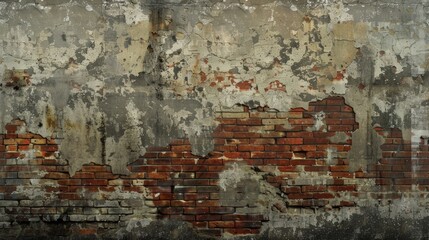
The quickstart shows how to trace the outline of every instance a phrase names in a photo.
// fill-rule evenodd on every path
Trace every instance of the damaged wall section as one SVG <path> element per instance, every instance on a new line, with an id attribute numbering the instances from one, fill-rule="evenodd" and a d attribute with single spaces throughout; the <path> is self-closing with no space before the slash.
<path id="1" fill-rule="evenodd" d="M 340 0 L 318 1 L 292 0 L 285 1 L 265 0 L 128 0 L 84 1 L 76 0 L 0 1 L 0 225 L 3 238 L 49 235 L 100 238 L 152 238 L 156 236 L 173 239 L 180 235 L 190 239 L 226 238 L 247 235 L 260 239 L 311 238 L 339 238 L 351 239 L 398 238 L 416 239 L 427 238 L 429 177 L 427 173 L 429 124 L 428 1 L 379 0 L 375 1 Z"/>

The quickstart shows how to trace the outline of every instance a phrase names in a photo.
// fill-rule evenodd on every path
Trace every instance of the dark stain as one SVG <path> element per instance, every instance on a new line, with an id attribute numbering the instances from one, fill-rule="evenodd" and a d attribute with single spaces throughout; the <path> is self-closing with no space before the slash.
<path id="1" fill-rule="evenodd" d="M 125 40 L 124 45 L 125 48 L 128 48 L 132 43 L 131 39 L 132 41 L 131 37 L 127 37 Z"/>
<path id="2" fill-rule="evenodd" d="M 86 54 L 87 52 L 87 48 L 80 48 L 76 50 L 75 53 L 76 57 L 76 61 L 79 63 L 81 63 L 86 59 L 83 54 Z"/>
<path id="3" fill-rule="evenodd" d="M 255 44 L 259 42 L 259 34 L 256 34 L 252 36 L 252 42 Z"/>
<path id="4" fill-rule="evenodd" d="M 389 66 L 383 67 L 381 68 L 382 72 L 374 81 L 374 85 L 392 85 L 390 86 L 400 85 L 403 78 L 406 77 L 411 76 L 411 66 L 407 65 L 406 67 L 403 67 L 403 71 L 397 74 L 397 70 L 395 66 Z"/>
<path id="5" fill-rule="evenodd" d="M 176 66 L 175 64 L 173 70 L 174 74 L 173 79 L 176 80 L 178 79 L 178 74 L 181 70 L 182 69 L 181 66 L 180 67 L 177 63 Z"/>
<path id="6" fill-rule="evenodd" d="M 54 112 L 51 108 L 51 107 L 47 105 L 45 109 L 46 119 L 47 127 L 50 129 L 55 129 L 57 125 L 56 122 L 56 117 Z"/>
<path id="7" fill-rule="evenodd" d="M 101 117 L 101 122 L 100 126 L 97 130 L 101 133 L 100 142 L 101 140 L 101 146 L 102 150 L 101 151 L 102 163 L 105 164 L 106 164 L 106 138 L 107 140 L 106 129 L 105 118 L 104 113 Z"/>
<path id="8" fill-rule="evenodd" d="M 68 41 L 67 40 L 66 34 L 64 33 L 62 33 L 61 37 L 64 42 Z"/>
<path id="9" fill-rule="evenodd" d="M 89 74 L 93 76 L 99 76 L 103 74 L 102 69 L 103 63 L 104 65 L 105 58 L 106 57 L 102 56 L 98 58 L 97 59 L 97 60 L 93 62 L 88 64 L 86 68 Z"/>

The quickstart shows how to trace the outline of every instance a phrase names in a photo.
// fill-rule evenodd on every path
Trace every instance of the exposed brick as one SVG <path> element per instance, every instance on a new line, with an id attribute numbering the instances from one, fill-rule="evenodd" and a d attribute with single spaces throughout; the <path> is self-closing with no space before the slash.
<path id="1" fill-rule="evenodd" d="M 262 119 L 252 118 L 245 118 L 243 119 L 237 119 L 237 124 L 240 125 L 262 125 Z"/>
<path id="2" fill-rule="evenodd" d="M 303 144 L 303 138 L 278 138 L 280 139 L 276 139 L 277 144 L 288 144 L 293 145 L 297 144 L 295 145 Z"/>
<path id="3" fill-rule="evenodd" d="M 239 158 L 243 159 L 246 158 L 250 158 L 250 153 L 246 152 L 225 152 L 224 155 L 226 158 L 231 158 L 235 159 Z"/>
<path id="4" fill-rule="evenodd" d="M 357 188 L 353 185 L 350 185 L 346 186 L 328 186 L 328 190 L 331 191 L 337 192 L 350 191 L 355 191 L 356 189 Z"/>
<path id="5" fill-rule="evenodd" d="M 234 228 L 235 224 L 234 221 L 210 221 L 208 226 L 210 227 L 208 228 Z"/>
<path id="6" fill-rule="evenodd" d="M 276 142 L 276 140 L 272 138 L 253 138 L 251 139 L 250 139 L 249 143 L 252 144 L 258 145 L 275 144 Z"/>
<path id="7" fill-rule="evenodd" d="M 234 208 L 232 207 L 217 207 L 211 206 L 209 211 L 211 212 L 209 213 L 220 214 L 230 214 L 235 212 Z"/>
<path id="8" fill-rule="evenodd" d="M 274 152 L 251 152 L 251 158 L 276 158 L 276 153 Z"/>

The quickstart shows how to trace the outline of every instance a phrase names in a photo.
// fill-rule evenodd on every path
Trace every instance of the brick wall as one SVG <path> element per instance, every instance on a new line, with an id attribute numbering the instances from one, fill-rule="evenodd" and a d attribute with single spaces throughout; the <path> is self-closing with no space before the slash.
<path id="1" fill-rule="evenodd" d="M 403 193 L 413 191 L 426 191 L 429 184 L 427 169 L 429 165 L 428 139 L 422 139 L 421 143 L 413 144 L 402 139 L 401 130 L 376 128 L 377 132 L 386 139 L 381 147 L 383 158 L 375 164 L 368 164 L 368 171 L 350 172 L 347 156 L 351 148 L 351 133 L 358 128 L 353 110 L 341 97 L 332 97 L 311 103 L 308 109 L 296 108 L 284 113 L 268 108 L 249 109 L 246 105 L 216 113 L 219 125 L 213 134 L 215 149 L 204 158 L 191 154 L 191 147 L 188 139 L 176 139 L 167 146 L 155 146 L 148 148 L 146 154 L 129 165 L 130 175 L 122 176 L 112 174 L 110 167 L 102 165 L 86 165 L 73 176 L 68 175 L 68 163 L 59 156 L 57 143 L 61 139 L 45 139 L 40 136 L 25 131 L 25 123 L 16 119 L 6 126 L 6 133 L 0 136 L 0 227 L 9 228 L 16 224 L 23 224 L 31 222 L 67 222 L 86 223 L 79 230 L 81 234 L 91 234 L 119 226 L 133 216 L 186 221 L 203 233 L 219 236 L 225 233 L 238 234 L 258 234 L 264 222 L 270 221 L 269 215 L 257 211 L 257 205 L 225 204 L 222 200 L 222 190 L 219 185 L 220 174 L 235 162 L 248 166 L 276 191 L 282 199 L 270 206 L 274 212 L 286 213 L 292 209 L 321 209 L 344 208 L 358 206 L 360 198 L 368 198 L 368 193 L 375 199 L 389 199 L 400 198 Z M 374 181 L 375 188 L 361 188 L 361 181 L 370 179 Z"/>

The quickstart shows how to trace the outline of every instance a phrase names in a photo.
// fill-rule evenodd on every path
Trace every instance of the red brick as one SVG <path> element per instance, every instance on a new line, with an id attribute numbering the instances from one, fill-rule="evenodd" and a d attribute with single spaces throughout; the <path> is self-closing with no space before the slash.
<path id="1" fill-rule="evenodd" d="M 253 138 L 249 140 L 250 145 L 251 144 L 260 145 L 271 144 L 275 144 L 275 139 L 271 138 Z"/>
<path id="2" fill-rule="evenodd" d="M 111 174 L 113 173 L 107 172 L 96 172 L 95 174 L 95 178 L 102 179 L 115 179 L 119 177 L 116 175 Z"/>
<path id="3" fill-rule="evenodd" d="M 328 127 L 328 131 L 334 131 L 332 132 L 341 131 L 352 131 L 354 130 L 354 126 L 348 125 L 329 125 Z"/>
<path id="4" fill-rule="evenodd" d="M 233 152 L 237 151 L 237 146 L 233 145 L 228 146 L 222 145 L 215 145 L 214 150 L 214 151 L 227 152 Z"/>
<path id="5" fill-rule="evenodd" d="M 228 125 L 223 125 L 222 127 L 223 131 L 228 132 L 247 132 L 249 131 L 249 127 L 247 126 Z"/>
<path id="6" fill-rule="evenodd" d="M 189 145 L 180 145 L 176 146 L 172 146 L 171 149 L 172 152 L 190 152 L 191 150 L 191 146 Z"/>
<path id="7" fill-rule="evenodd" d="M 207 207 L 186 207 L 182 209 L 184 210 L 184 214 L 190 214 L 194 215 L 201 214 L 205 214 L 209 213 L 209 208 Z"/>
<path id="8" fill-rule="evenodd" d="M 61 185 L 81 185 L 81 180 L 79 179 L 60 179 L 62 180 L 58 180 L 58 184 Z"/>
<path id="9" fill-rule="evenodd" d="M 227 158 L 250 158 L 250 153 L 246 152 L 225 152 L 224 155 Z"/>
<path id="10" fill-rule="evenodd" d="M 95 178 L 95 174 L 92 172 L 76 172 L 75 175 L 72 176 L 72 178 L 77 178 L 88 179 Z"/>
<path id="11" fill-rule="evenodd" d="M 171 202 L 171 206 L 176 207 L 176 206 L 189 207 L 195 206 L 195 201 L 189 200 L 172 200 Z"/>
<path id="12" fill-rule="evenodd" d="M 337 192 L 350 191 L 354 191 L 356 190 L 356 186 L 352 185 L 348 185 L 344 186 L 328 186 L 328 190 L 331 191 Z"/>
<path id="13" fill-rule="evenodd" d="M 98 186 L 103 185 L 107 185 L 107 180 L 105 179 L 82 179 L 82 185 L 86 185 L 90 186 L 94 185 Z"/>
<path id="14" fill-rule="evenodd" d="M 286 145 L 266 145 L 265 147 L 265 151 L 278 152 L 283 152 L 288 151 L 290 150 L 290 146 Z M 255 150 L 253 151 L 257 151 L 259 150 Z"/>
<path id="15" fill-rule="evenodd" d="M 110 167 L 106 166 L 94 165 L 84 165 L 86 166 L 82 166 L 81 171 L 84 172 L 105 172 L 110 171 Z"/>
<path id="16" fill-rule="evenodd" d="M 278 139 L 277 140 L 277 144 L 289 144 L 294 145 L 303 144 L 303 138 L 280 138 Z"/>
<path id="17" fill-rule="evenodd" d="M 214 134 L 213 132 L 213 137 L 216 138 L 233 138 L 234 134 L 233 132 L 215 132 Z"/>
<path id="18" fill-rule="evenodd" d="M 288 193 L 299 193 L 301 192 L 301 188 L 299 187 L 294 187 L 284 186 L 281 188 L 283 192 Z"/>
<path id="19" fill-rule="evenodd" d="M 287 132 L 287 137 L 290 138 L 313 138 L 315 133 L 311 132 Z"/>
<path id="20" fill-rule="evenodd" d="M 197 221 L 217 221 L 221 220 L 221 215 L 211 215 L 206 214 L 202 215 L 197 215 L 196 218 Z"/>
<path id="21" fill-rule="evenodd" d="M 340 201 L 340 206 L 348 207 L 352 207 L 356 205 L 356 203 L 352 201 Z"/>
<path id="22" fill-rule="evenodd" d="M 354 174 L 355 173 L 347 172 L 331 172 L 331 176 L 335 178 L 353 178 Z"/>
<path id="23" fill-rule="evenodd" d="M 258 138 L 260 137 L 260 133 L 246 132 L 234 132 L 233 137 L 238 139 L 243 138 Z"/>
<path id="24" fill-rule="evenodd" d="M 284 172 L 295 172 L 296 170 L 296 166 L 280 166 L 278 167 L 277 167 L 279 171 Z"/>
<path id="25" fill-rule="evenodd" d="M 287 195 L 287 197 L 290 199 L 309 199 L 313 198 L 313 194 L 311 193 L 292 193 Z"/>
<path id="26" fill-rule="evenodd" d="M 228 119 L 225 118 L 221 119 L 217 119 L 216 121 L 220 122 L 220 124 L 236 124 L 236 119 Z"/>
<path id="27" fill-rule="evenodd" d="M 226 144 L 234 145 L 239 144 L 249 144 L 250 140 L 248 139 L 226 139 Z"/>
<path id="28" fill-rule="evenodd" d="M 11 152 L 17 152 L 18 148 L 18 146 L 16 145 L 6 145 L 6 151 Z"/>
<path id="29" fill-rule="evenodd" d="M 13 125 L 9 124 L 5 126 L 5 128 L 8 134 L 13 133 L 15 133 L 18 127 L 17 125 Z"/>
<path id="30" fill-rule="evenodd" d="M 310 118 L 303 118 L 299 119 L 288 119 L 289 123 L 293 125 L 313 125 L 314 123 L 314 119 Z"/>
<path id="31" fill-rule="evenodd" d="M 237 119 L 237 124 L 240 125 L 262 125 L 262 119 L 254 118 L 245 118 L 243 119 Z"/>
<path id="32" fill-rule="evenodd" d="M 210 207 L 210 213 L 219 214 L 230 214 L 235 212 L 235 209 L 232 207 L 219 207 L 213 206 L 215 207 Z"/>
<path id="33" fill-rule="evenodd" d="M 196 201 L 196 207 L 202 206 L 206 206 L 211 207 L 218 206 L 220 205 L 219 201 L 215 200 L 200 200 Z"/>
<path id="34" fill-rule="evenodd" d="M 209 165 L 223 165 L 223 159 L 221 158 L 211 158 L 207 159 L 201 159 L 197 162 L 200 164 Z"/>
<path id="35" fill-rule="evenodd" d="M 304 140 L 304 144 L 329 144 L 330 142 L 330 140 L 329 139 L 321 138 L 305 138 Z"/>
<path id="36" fill-rule="evenodd" d="M 148 178 L 151 179 L 168 179 L 170 175 L 169 174 L 168 172 L 151 172 L 147 173 Z"/>
<path id="37" fill-rule="evenodd" d="M 290 160 L 288 159 L 264 159 L 264 161 L 263 161 L 265 165 L 269 165 L 282 166 L 286 166 L 290 165 Z"/>
<path id="38" fill-rule="evenodd" d="M 262 145 L 238 145 L 238 151 L 262 151 L 264 150 L 264 146 Z"/>
<path id="39" fill-rule="evenodd" d="M 335 119 L 329 118 L 324 120 L 327 125 L 333 125 L 348 124 L 341 121 L 343 120 L 339 119 Z"/>
<path id="40" fill-rule="evenodd" d="M 316 161 L 314 160 L 306 160 L 302 159 L 304 160 L 291 160 L 290 163 L 292 166 L 301 165 L 315 165 Z"/>
<path id="41" fill-rule="evenodd" d="M 304 169 L 305 171 L 310 172 L 325 172 L 329 170 L 329 166 L 305 166 Z"/>
<path id="42" fill-rule="evenodd" d="M 251 158 L 276 158 L 276 153 L 274 152 L 251 152 Z"/>
<path id="43" fill-rule="evenodd" d="M 302 186 L 302 191 L 305 192 L 323 192 L 327 190 L 327 187 L 322 185 L 317 185 L 319 186 Z"/>
<path id="44" fill-rule="evenodd" d="M 64 179 L 69 178 L 69 175 L 65 173 L 55 172 L 50 172 L 44 176 L 44 178 L 49 179 Z"/>
<path id="45" fill-rule="evenodd" d="M 173 201 L 167 200 L 152 200 L 153 204 L 158 207 L 169 207 L 170 205 L 174 207 L 178 206 L 182 206 L 180 205 L 174 205 L 173 203 L 174 199 Z"/>
<path id="46" fill-rule="evenodd" d="M 291 147 L 293 152 L 297 152 L 304 151 L 306 152 L 311 151 L 316 151 L 317 149 L 318 148 L 314 145 L 299 145 L 297 146 L 295 145 Z"/>
<path id="47" fill-rule="evenodd" d="M 15 139 L 16 143 L 20 145 L 27 145 L 31 143 L 31 140 L 29 139 L 23 139 L 17 138 L 19 139 Z"/>
<path id="48" fill-rule="evenodd" d="M 311 151 L 306 153 L 306 157 L 308 158 L 323 159 L 327 157 L 327 155 L 326 151 Z"/>
<path id="49" fill-rule="evenodd" d="M 183 154 L 180 152 L 160 152 L 159 154 L 158 152 L 158 157 L 161 158 L 179 158 L 183 157 Z"/>
<path id="50" fill-rule="evenodd" d="M 334 195 L 331 193 L 313 193 L 313 198 L 316 199 L 330 199 L 334 198 Z"/>
<path id="51" fill-rule="evenodd" d="M 6 154 L 4 155 L 6 159 L 13 159 L 18 158 L 21 154 L 18 152 L 6 152 L 8 153 L 4 153 Z"/>
<path id="52" fill-rule="evenodd" d="M 293 157 L 293 153 L 291 152 L 277 152 L 276 156 L 278 157 L 276 158 L 285 159 L 289 159 Z"/>
<path id="53" fill-rule="evenodd" d="M 234 225 L 234 221 L 210 221 L 208 226 L 210 227 L 208 228 L 234 228 L 235 224 Z"/>
<path id="54" fill-rule="evenodd" d="M 79 228 L 78 230 L 78 234 L 81 235 L 93 235 L 97 233 L 97 229 L 93 228 Z"/>
<path id="55" fill-rule="evenodd" d="M 14 139 L 17 138 L 33 138 L 34 135 L 32 134 L 8 134 L 10 133 L 3 135 L 3 137 L 4 141 L 8 140 L 8 139 L 12 141 L 14 142 L 11 144 L 15 144 L 16 143 Z"/>
<path id="56" fill-rule="evenodd" d="M 207 228 L 208 226 L 208 222 L 197 221 L 193 221 L 191 222 L 193 226 L 193 227 L 200 228 Z"/>
<path id="57" fill-rule="evenodd" d="M 200 165 L 186 165 L 182 166 L 182 168 L 183 173 L 184 172 L 188 172 L 203 171 L 208 171 L 209 167 L 209 166 Z M 211 167 L 216 167 L 214 166 L 210 166 Z M 193 159 L 192 161 L 194 161 Z M 195 164 L 195 162 L 193 163 Z"/>
<path id="58" fill-rule="evenodd" d="M 337 165 L 333 166 L 330 166 L 330 171 L 337 172 L 345 172 L 349 171 L 349 166 L 347 165 Z"/>
<path id="59" fill-rule="evenodd" d="M 40 145 L 40 147 L 41 151 L 52 152 L 58 151 L 58 146 L 56 145 Z"/>

